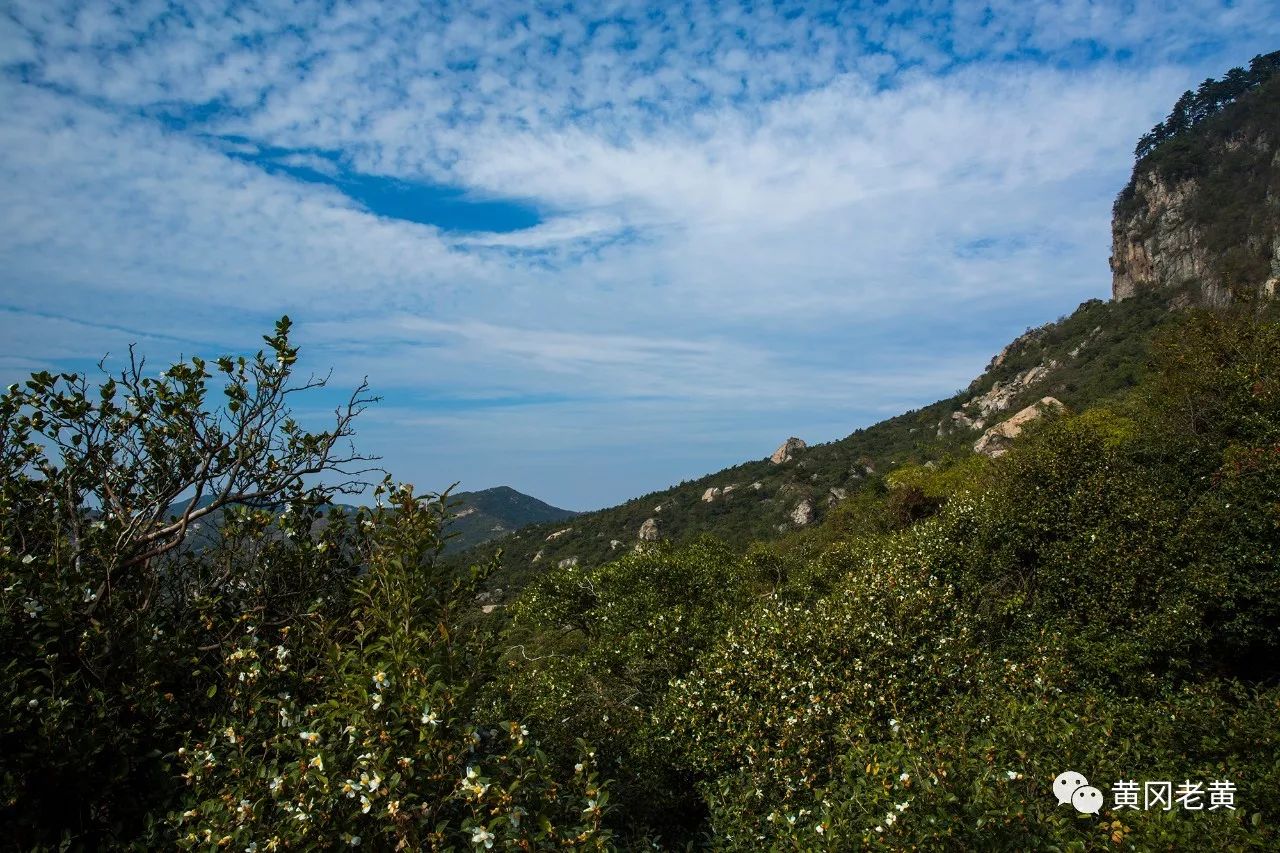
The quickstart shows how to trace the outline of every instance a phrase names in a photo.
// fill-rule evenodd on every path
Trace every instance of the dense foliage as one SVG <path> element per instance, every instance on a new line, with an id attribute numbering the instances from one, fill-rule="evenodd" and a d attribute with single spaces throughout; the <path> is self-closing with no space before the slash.
<path id="1" fill-rule="evenodd" d="M 284 323 L 256 359 L 183 362 L 152 378 L 137 364 L 92 392 L 85 377 L 39 375 L 0 398 L 4 476 L 0 499 L 0 635 L 5 647 L 0 763 L 3 837 L 19 848 L 183 847 L 270 850 L 362 845 L 380 849 L 538 848 L 903 849 L 1271 848 L 1280 842 L 1280 684 L 1280 321 L 1274 308 L 1168 314 L 1137 299 L 1122 309 L 1091 302 L 1070 318 L 1023 336 L 968 394 L 1075 350 L 1069 412 L 1041 420 L 995 461 L 937 435 L 932 458 L 900 458 L 826 512 L 824 522 L 752 544 L 706 536 L 629 546 L 612 559 L 548 564 L 502 609 L 479 606 L 490 563 L 464 566 L 441 559 L 451 499 L 383 481 L 372 508 L 327 510 L 337 486 L 305 483 L 308 471 L 350 470 L 358 455 L 334 453 L 364 399 L 362 390 L 328 433 L 303 432 L 285 406 L 295 354 Z M 1092 817 L 1056 804 L 1051 781 L 1069 767 L 1108 787 L 1119 779 L 1230 780 L 1239 792 L 1233 810 L 1104 810 Z M 209 499 L 226 499 L 214 536 L 184 547 Z M 1137 337 L 1145 363 L 1107 339 L 1118 327 Z M 207 392 L 215 374 L 227 388 L 216 407 Z"/>
<path id="2" fill-rule="evenodd" d="M 592 570 L 571 565 L 547 571 L 517 602 L 507 635 L 520 649 L 500 678 L 511 712 L 565 723 L 560 742 L 583 732 L 597 742 L 605 773 L 620 781 L 614 828 L 619 838 L 706 842 L 723 849 L 848 849 L 855 846 L 1056 849 L 1125 842 L 1140 849 L 1273 846 L 1280 754 L 1277 622 L 1280 582 L 1280 326 L 1272 317 L 1191 314 L 1158 338 L 1152 368 L 1137 390 L 1105 406 L 1045 423 L 998 461 L 956 456 L 943 466 L 902 468 L 887 479 L 883 494 L 845 503 L 824 527 L 741 555 L 705 543 L 653 549 Z M 1104 786 L 1129 777 L 1232 780 L 1242 792 L 1240 808 L 1195 814 L 1107 810 L 1093 819 L 1056 806 L 1049 785 L 1066 766 L 1084 769 Z"/>
<path id="3" fill-rule="evenodd" d="M 439 563 L 446 496 L 430 501 L 384 485 L 390 505 L 354 513 L 324 510 L 333 494 L 357 489 L 362 457 L 340 449 L 367 397 L 360 388 L 326 432 L 308 433 L 291 417 L 289 398 L 319 383 L 291 384 L 296 354 L 285 318 L 254 359 L 189 360 L 151 376 L 139 360 L 93 387 L 85 376 L 38 374 L 0 396 L 0 647 L 4 648 L 0 735 L 0 839 L 18 849 L 237 845 L 238 849 L 298 848 L 365 838 L 379 847 L 520 843 L 527 847 L 603 844 L 600 820 L 607 800 L 586 750 L 579 771 L 552 778 L 534 737 L 519 723 L 476 715 L 477 697 L 491 671 L 484 627 L 468 621 L 478 574 L 459 574 Z M 217 520 L 197 548 L 185 547 L 199 527 Z"/>

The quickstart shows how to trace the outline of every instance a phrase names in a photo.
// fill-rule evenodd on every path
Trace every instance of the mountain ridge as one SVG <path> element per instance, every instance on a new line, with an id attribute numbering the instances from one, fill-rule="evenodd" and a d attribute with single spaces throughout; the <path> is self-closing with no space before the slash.
<path id="1" fill-rule="evenodd" d="M 570 531 L 536 524 L 501 541 L 462 551 L 464 559 L 500 559 L 499 585 L 514 592 L 541 569 L 563 563 L 598 564 L 659 541 L 683 542 L 706 533 L 737 543 L 776 539 L 818 524 L 863 492 L 882 494 L 894 484 L 893 470 L 912 465 L 942 466 L 991 446 L 992 431 L 1047 397 L 1070 413 L 1103 403 L 1139 384 L 1152 336 L 1173 318 L 1173 309 L 1274 296 L 1280 273 L 1280 64 L 1280 52 L 1254 58 L 1247 86 L 1233 84 L 1230 100 L 1213 94 L 1228 84 L 1205 81 L 1200 100 L 1215 100 L 1213 110 L 1186 96 L 1157 134 L 1140 143 L 1131 181 L 1118 195 L 1113 210 L 1112 301 L 1087 300 L 1068 316 L 1028 330 L 1002 349 L 963 392 L 854 431 L 840 440 L 779 451 L 780 462 L 761 457 L 603 509 L 580 514 Z M 1178 204 L 1160 191 L 1176 183 Z M 1182 114 L 1198 108 L 1194 122 Z M 1244 199 L 1238 204 L 1222 204 L 1225 198 Z"/>

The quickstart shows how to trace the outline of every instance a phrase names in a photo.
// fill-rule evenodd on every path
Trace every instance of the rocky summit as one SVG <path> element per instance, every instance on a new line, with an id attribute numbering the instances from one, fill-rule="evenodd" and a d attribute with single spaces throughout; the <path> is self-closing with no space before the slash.
<path id="1" fill-rule="evenodd" d="M 795 437 L 790 437 L 781 445 L 777 449 L 768 459 L 775 464 L 782 464 L 791 461 L 797 452 L 806 448 L 807 444 L 799 438 Z"/>

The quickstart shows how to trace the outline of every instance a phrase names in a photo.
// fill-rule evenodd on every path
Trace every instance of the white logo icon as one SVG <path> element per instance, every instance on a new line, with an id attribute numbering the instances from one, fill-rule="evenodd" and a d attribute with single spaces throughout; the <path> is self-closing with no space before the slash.
<path id="1" fill-rule="evenodd" d="M 1096 814 L 1101 810 L 1103 803 L 1103 797 L 1101 791 L 1095 787 L 1084 785 L 1075 789 L 1071 796 L 1071 801 L 1077 811 L 1083 814 Z"/>
<path id="2" fill-rule="evenodd" d="M 1074 771 L 1067 771 L 1058 775 L 1053 784 L 1053 789 L 1058 801 L 1059 805 L 1073 803 L 1073 794 L 1079 789 L 1088 786 L 1088 780 L 1081 774 Z M 1099 809 L 1101 802 L 1101 795 L 1098 791 Z M 1092 788 L 1088 790 L 1097 791 Z"/>

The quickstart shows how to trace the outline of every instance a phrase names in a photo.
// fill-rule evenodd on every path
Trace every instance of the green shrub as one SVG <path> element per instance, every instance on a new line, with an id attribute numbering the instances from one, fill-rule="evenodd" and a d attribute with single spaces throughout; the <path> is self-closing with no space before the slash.
<path id="1" fill-rule="evenodd" d="M 590 749 L 582 747 L 577 771 L 561 780 L 554 777 L 528 728 L 515 721 L 492 725 L 474 715 L 476 697 L 489 672 L 482 627 L 459 625 L 458 616 L 474 594 L 477 580 L 452 577 L 438 565 L 444 500 L 431 507 L 405 487 L 393 493 L 395 508 L 360 518 L 370 530 L 365 572 L 355 583 L 355 608 L 343 618 L 327 620 L 316 614 L 282 627 L 246 618 L 237 647 L 227 657 L 229 704 L 180 754 L 190 792 L 172 819 L 183 847 L 234 846 L 238 849 L 293 849 L 367 843 L 377 849 L 454 849 L 465 846 L 537 848 L 604 847 L 607 837 L 600 825 L 609 795 L 596 780 Z"/>

